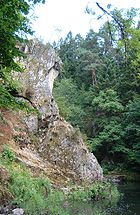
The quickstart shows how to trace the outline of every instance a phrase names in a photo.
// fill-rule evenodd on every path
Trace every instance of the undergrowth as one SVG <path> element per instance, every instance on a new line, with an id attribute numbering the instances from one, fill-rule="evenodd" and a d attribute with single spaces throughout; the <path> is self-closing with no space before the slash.
<path id="1" fill-rule="evenodd" d="M 0 165 L 4 166 L 8 171 L 10 175 L 10 180 L 7 187 L 9 191 L 14 198 L 14 200 L 12 200 L 13 204 L 17 204 L 19 208 L 20 207 L 24 209 L 26 215 L 33 215 L 31 214 L 37 215 L 45 214 L 52 215 L 59 215 L 57 214 L 66 215 L 70 215 L 69 208 L 64 206 L 66 202 L 73 202 L 79 201 L 82 202 L 98 201 L 104 199 L 114 201 L 119 197 L 118 193 L 117 188 L 109 183 L 104 181 L 100 182 L 96 182 L 90 186 L 79 187 L 75 186 L 71 187 L 69 193 L 65 194 L 61 191 L 54 189 L 48 179 L 42 175 L 39 177 L 33 177 L 24 165 L 16 162 L 14 153 L 6 145 L 3 152 L 0 156 Z"/>
<path id="2" fill-rule="evenodd" d="M 0 108 L 2 108 L 14 110 L 22 110 L 29 113 L 32 112 L 37 112 L 37 110 L 36 110 L 32 107 L 25 101 L 22 101 L 22 100 L 11 95 L 10 91 L 9 91 L 5 88 L 6 87 L 0 84 Z"/>
<path id="3" fill-rule="evenodd" d="M 119 195 L 119 193 L 116 185 L 110 183 L 110 182 L 103 180 L 105 181 L 97 181 L 93 183 L 93 184 L 89 186 L 85 186 L 77 188 L 76 188 L 69 193 L 68 197 L 73 200 L 88 201 L 93 200 L 98 201 L 104 199 L 112 200 L 113 198 L 114 200 L 118 199 Z"/>
<path id="4" fill-rule="evenodd" d="M 14 154 L 9 147 L 5 145 L 3 153 L 0 156 L 0 165 L 1 165 L 7 169 L 10 175 L 10 180 L 7 188 L 11 194 L 14 198 L 14 200 L 12 200 L 12 203 L 15 204 L 24 209 L 25 213 L 26 214 L 30 215 L 34 214 L 35 215 L 44 214 L 46 211 L 49 215 L 53 214 L 57 214 L 61 212 L 62 215 L 66 214 L 62 207 L 61 208 L 61 203 L 64 199 L 64 195 L 62 191 L 57 191 L 53 189 L 51 184 L 49 180 L 45 177 L 42 175 L 39 177 L 33 177 L 31 174 L 24 165 L 15 161 L 15 156 Z"/>

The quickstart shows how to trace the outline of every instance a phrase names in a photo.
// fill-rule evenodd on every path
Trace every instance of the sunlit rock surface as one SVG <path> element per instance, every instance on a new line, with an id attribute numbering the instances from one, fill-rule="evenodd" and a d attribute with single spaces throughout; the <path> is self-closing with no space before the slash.
<path id="1" fill-rule="evenodd" d="M 5 111 L 5 118 L 10 121 L 9 129 L 12 128 L 12 137 L 17 140 L 15 146 L 12 140 L 11 147 L 15 152 L 18 159 L 26 164 L 32 170 L 34 174 L 39 175 L 41 171 L 44 174 L 56 185 L 67 185 L 72 183 L 81 184 L 84 182 L 91 183 L 97 180 L 101 180 L 103 176 L 101 168 L 93 154 L 88 151 L 79 131 L 75 129 L 60 116 L 58 108 L 52 96 L 53 84 L 61 69 L 61 61 L 52 48 L 48 45 L 43 45 L 36 40 L 30 42 L 28 45 L 19 47 L 27 54 L 27 59 L 20 59 L 20 63 L 25 67 L 25 73 L 18 73 L 14 74 L 15 79 L 17 79 L 21 86 L 18 94 L 19 98 L 24 100 L 35 109 L 37 109 L 37 113 L 32 113 L 26 114 L 21 111 L 17 113 L 7 115 Z M 12 119 L 13 115 L 15 119 Z M 17 127 L 17 122 L 18 124 L 18 130 Z"/>

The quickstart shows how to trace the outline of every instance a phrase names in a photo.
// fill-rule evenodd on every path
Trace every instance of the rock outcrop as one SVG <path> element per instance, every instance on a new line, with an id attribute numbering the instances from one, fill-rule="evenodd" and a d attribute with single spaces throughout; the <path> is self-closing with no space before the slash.
<path id="1" fill-rule="evenodd" d="M 53 83 L 60 71 L 61 67 L 61 61 L 52 48 L 48 45 L 44 45 L 35 40 L 26 45 L 20 46 L 20 47 L 27 55 L 27 59 L 20 59 L 20 63 L 25 67 L 25 73 L 15 73 L 13 78 L 17 79 L 21 86 L 19 92 L 15 95 L 20 99 L 27 101 L 37 112 L 26 114 L 21 111 L 16 114 L 19 128 L 15 130 L 14 120 L 11 120 L 11 126 L 13 130 L 13 134 L 17 147 L 11 145 L 18 159 L 30 167 L 35 174 L 42 172 L 55 184 L 59 185 L 63 184 L 74 183 L 80 184 L 84 182 L 91 183 L 97 180 L 101 180 L 103 176 L 101 168 L 93 154 L 88 151 L 86 146 L 83 141 L 80 132 L 76 130 L 59 115 L 59 111 L 52 95 Z"/>

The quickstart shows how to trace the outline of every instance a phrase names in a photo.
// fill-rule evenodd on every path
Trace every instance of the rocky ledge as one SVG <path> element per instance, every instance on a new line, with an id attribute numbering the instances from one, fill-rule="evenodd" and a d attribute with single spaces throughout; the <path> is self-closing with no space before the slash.
<path id="1" fill-rule="evenodd" d="M 22 111 L 16 112 L 4 110 L 1 110 L 4 119 L 7 123 L 1 127 L 4 133 L 5 142 L 9 144 L 11 148 L 15 153 L 18 160 L 26 164 L 32 171 L 35 175 L 39 175 L 41 171 L 56 185 L 74 183 L 78 184 L 87 183 L 91 183 L 97 180 L 101 180 L 103 176 L 102 169 L 94 155 L 89 152 L 85 144 L 79 131 L 75 129 L 59 115 L 59 111 L 52 95 L 53 83 L 61 70 L 62 62 L 51 47 L 50 45 L 43 45 L 37 40 L 31 41 L 27 44 L 19 47 L 27 54 L 27 59 L 20 59 L 19 61 L 23 66 L 26 72 L 20 73 L 14 73 L 14 78 L 19 82 L 19 91 L 14 94 L 18 99 L 26 101 L 35 111 L 28 114 Z"/>

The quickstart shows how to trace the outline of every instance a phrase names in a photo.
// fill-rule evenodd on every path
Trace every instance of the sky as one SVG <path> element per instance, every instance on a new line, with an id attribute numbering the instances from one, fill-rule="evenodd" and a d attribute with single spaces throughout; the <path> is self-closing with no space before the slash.
<path id="1" fill-rule="evenodd" d="M 45 6 L 44 4 L 35 6 L 34 13 L 34 14 L 37 18 L 36 19 L 32 21 L 32 27 L 35 32 L 34 36 L 42 40 L 46 43 L 47 42 L 53 43 L 53 41 L 58 41 L 61 37 L 65 38 L 65 37 L 69 31 L 72 31 L 73 35 L 75 35 L 79 33 L 84 37 L 89 30 L 89 29 L 93 29 L 94 31 L 98 31 L 100 24 L 101 26 L 101 22 L 97 21 L 94 17 L 90 15 L 85 13 L 85 10 L 87 5 L 92 7 L 98 13 L 98 9 L 95 3 L 97 1 L 91 0 L 46 0 Z M 116 0 L 98 0 L 98 2 L 101 6 L 105 7 L 109 4 L 111 4 L 116 7 L 121 8 L 129 8 L 133 7 L 140 8 L 140 4 L 139 2 L 140 0 L 120 0 L 122 1 Z"/>

